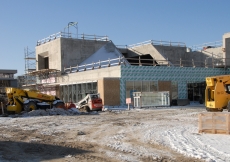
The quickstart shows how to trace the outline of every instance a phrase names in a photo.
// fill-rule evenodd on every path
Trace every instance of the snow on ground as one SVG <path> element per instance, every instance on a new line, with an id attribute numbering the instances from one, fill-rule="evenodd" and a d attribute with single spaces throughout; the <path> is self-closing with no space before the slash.
<path id="1" fill-rule="evenodd" d="M 230 135 L 216 134 L 198 134 L 198 126 L 197 113 L 191 113 L 186 116 L 181 117 L 182 115 L 178 115 L 174 116 L 178 121 L 182 121 L 182 124 L 178 125 L 177 122 L 172 121 L 166 126 L 167 123 L 164 124 L 166 125 L 162 128 L 157 127 L 149 129 L 148 133 L 145 136 L 145 140 L 162 145 L 168 146 L 177 151 L 187 156 L 193 157 L 198 159 L 202 159 L 209 162 L 215 161 L 217 162 L 230 161 Z M 187 121 L 191 120 L 193 124 L 187 123 Z M 165 122 L 161 122 L 162 125 Z M 190 108 L 188 106 L 184 107 Z"/>
<path id="2" fill-rule="evenodd" d="M 230 161 L 230 135 L 214 134 L 198 134 L 198 123 L 197 112 L 193 112 L 186 115 L 182 114 L 175 115 L 173 118 L 170 115 L 170 120 L 165 120 L 150 122 L 146 122 L 139 125 L 141 127 L 140 132 L 146 132 L 139 137 L 147 143 L 157 144 L 160 145 L 167 146 L 180 153 L 186 156 L 204 160 L 210 162 L 217 162 Z M 121 151 L 128 152 L 141 155 L 150 156 L 157 158 L 157 153 L 148 148 L 141 148 L 141 146 L 131 146 L 119 140 L 125 139 L 128 132 L 132 130 L 129 129 L 119 133 L 115 136 L 111 137 L 107 145 L 108 146 Z M 189 106 L 196 106 L 196 104 L 191 104 L 191 105 L 182 107 L 185 111 L 191 107 Z M 175 107 L 177 109 L 181 107 Z M 167 109 L 163 110 L 167 112 Z M 173 107 L 169 108 L 172 109 Z"/>
<path id="3" fill-rule="evenodd" d="M 0 122 L 6 124 L 0 126 L 3 127 L 8 126 L 14 128 L 12 129 L 20 128 L 24 130 L 38 130 L 41 134 L 53 136 L 55 133 L 64 132 L 81 128 L 78 133 L 83 135 L 78 137 L 77 141 L 85 141 L 99 144 L 110 148 L 119 151 L 119 153 L 110 150 L 106 151 L 106 155 L 110 157 L 115 158 L 121 161 L 139 161 L 139 157 L 150 157 L 153 159 L 159 158 L 162 154 L 171 156 L 168 150 L 160 149 L 155 149 L 159 146 L 168 147 L 177 152 L 186 156 L 204 160 L 208 162 L 217 162 L 230 161 L 230 135 L 198 133 L 198 114 L 201 112 L 206 112 L 204 105 L 191 104 L 187 106 L 177 106 L 161 108 L 143 109 L 132 109 L 129 111 L 118 111 L 110 112 L 118 115 L 116 119 L 110 120 L 111 117 L 106 117 L 109 113 L 100 112 L 98 116 L 89 115 L 84 117 L 84 119 L 88 117 L 91 119 L 86 121 L 82 119 L 79 121 L 71 120 L 71 123 L 68 123 L 68 118 L 61 121 L 61 125 L 56 122 L 57 118 L 62 118 L 51 113 L 52 116 L 46 116 L 44 111 L 39 111 L 36 118 L 33 119 L 35 124 L 17 124 L 16 120 L 19 122 L 28 119 L 28 114 L 21 118 L 0 118 Z M 48 127 L 41 127 L 41 125 L 36 124 L 36 121 L 45 121 L 49 119 Z M 63 113 L 64 110 L 58 110 L 59 113 L 63 115 L 71 115 L 70 111 Z M 88 127 L 92 132 L 88 135 L 83 133 L 86 131 Z M 9 135 L 2 133 L 2 136 L 8 137 Z M 96 139 L 97 136 L 101 136 L 100 140 Z M 40 140 L 31 138 L 30 141 Z M 30 116 L 34 116 L 35 112 L 29 112 L 34 114 Z M 119 113 L 124 116 L 119 117 Z M 136 118 L 141 115 L 144 117 Z M 50 115 L 46 111 L 46 115 Z"/>

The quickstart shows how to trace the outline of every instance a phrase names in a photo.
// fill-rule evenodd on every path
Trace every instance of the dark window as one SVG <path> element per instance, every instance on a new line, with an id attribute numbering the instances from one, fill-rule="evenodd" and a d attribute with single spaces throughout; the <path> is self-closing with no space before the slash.
<path id="1" fill-rule="evenodd" d="M 44 59 L 44 63 L 45 67 L 43 68 L 48 69 L 49 69 L 49 57 L 45 57 Z"/>
<path id="2" fill-rule="evenodd" d="M 226 84 L 225 87 L 226 85 L 226 93 L 230 94 L 230 84 Z"/>

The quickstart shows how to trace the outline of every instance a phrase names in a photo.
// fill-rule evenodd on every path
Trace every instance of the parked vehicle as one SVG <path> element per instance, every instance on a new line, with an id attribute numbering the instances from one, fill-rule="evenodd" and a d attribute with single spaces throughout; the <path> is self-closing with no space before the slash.
<path id="1" fill-rule="evenodd" d="M 220 75 L 222 76 L 217 76 L 207 77 L 206 79 L 206 83 L 205 98 L 205 102 L 206 110 L 209 111 L 220 112 L 224 110 L 222 109 L 228 109 L 229 113 L 230 111 L 230 75 Z"/>
<path id="2" fill-rule="evenodd" d="M 91 111 L 95 111 L 102 110 L 102 100 L 99 95 L 100 94 L 87 94 L 84 98 L 77 103 L 77 108 L 81 110 L 84 110 L 88 112 Z"/>
<path id="3" fill-rule="evenodd" d="M 65 106 L 64 102 L 55 96 L 51 95 L 44 94 L 36 90 L 27 90 L 16 88 L 10 87 L 6 87 L 6 93 L 8 101 L 7 106 L 7 112 L 10 113 L 19 113 L 22 111 L 29 111 L 39 109 L 43 109 L 55 107 L 58 108 L 65 108 Z"/>

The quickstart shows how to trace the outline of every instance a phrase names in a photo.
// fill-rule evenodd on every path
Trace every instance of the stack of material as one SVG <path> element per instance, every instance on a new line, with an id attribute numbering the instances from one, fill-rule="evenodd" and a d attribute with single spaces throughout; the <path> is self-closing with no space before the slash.
<path id="1" fill-rule="evenodd" d="M 206 133 L 223 134 L 230 134 L 230 113 L 216 112 L 207 112 L 203 113 L 200 113 L 199 116 L 199 122 L 198 120 L 199 126 L 198 124 L 199 129 L 199 133 L 203 133 L 202 132 Z"/>

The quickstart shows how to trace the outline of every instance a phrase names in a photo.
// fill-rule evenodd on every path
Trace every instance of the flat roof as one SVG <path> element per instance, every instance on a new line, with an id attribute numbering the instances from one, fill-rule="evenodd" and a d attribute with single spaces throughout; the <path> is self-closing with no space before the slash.
<path id="1" fill-rule="evenodd" d="M 0 73 L 9 73 L 16 74 L 17 72 L 17 70 L 13 69 L 0 69 Z"/>
<path id="2" fill-rule="evenodd" d="M 30 72 L 29 71 L 28 75 L 38 75 L 42 74 L 47 73 L 59 72 L 61 70 L 53 69 L 41 69 L 41 70 Z"/>

